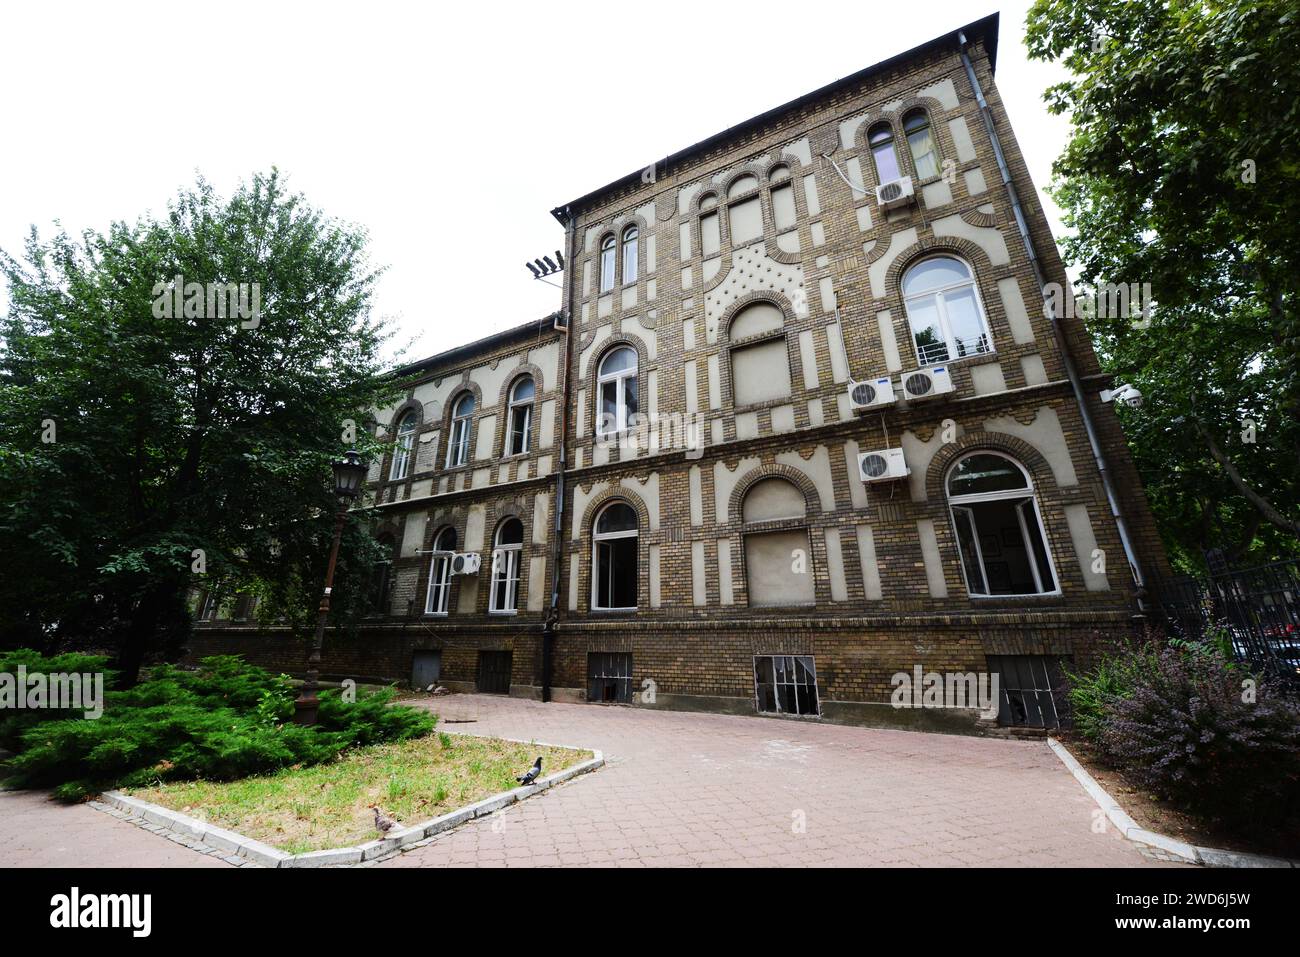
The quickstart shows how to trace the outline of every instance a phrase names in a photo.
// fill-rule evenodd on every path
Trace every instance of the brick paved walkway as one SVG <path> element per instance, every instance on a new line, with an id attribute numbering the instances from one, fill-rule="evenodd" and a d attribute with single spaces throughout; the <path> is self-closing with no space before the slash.
<path id="1" fill-rule="evenodd" d="M 230 867 L 225 861 L 198 853 L 168 839 L 84 805 L 67 805 L 52 801 L 42 792 L 0 792 L 0 867 Z"/>
<path id="2" fill-rule="evenodd" d="M 432 843 L 379 863 L 380 867 L 616 865 L 852 865 L 857 866 L 994 865 L 1130 867 L 1156 865 L 1112 830 L 1100 835 L 1091 830 L 1095 805 L 1045 744 L 854 728 L 795 721 L 534 702 L 486 695 L 459 695 L 423 701 L 450 720 L 444 730 L 595 747 L 604 750 L 608 766 L 434 839 Z M 0 792 L 0 866 L 230 866 L 85 805 L 64 806 L 34 792 Z"/>
<path id="3" fill-rule="evenodd" d="M 1127 867 L 1156 865 L 1111 829 L 1105 834 L 1092 833 L 1094 803 L 1044 743 L 853 728 L 796 721 L 534 702 L 486 695 L 457 695 L 434 702 L 445 719 L 472 718 L 476 723 L 443 725 L 448 730 L 596 747 L 604 751 L 608 766 L 377 865 L 391 867 L 580 865 L 851 865 L 856 866 L 995 865 Z"/>

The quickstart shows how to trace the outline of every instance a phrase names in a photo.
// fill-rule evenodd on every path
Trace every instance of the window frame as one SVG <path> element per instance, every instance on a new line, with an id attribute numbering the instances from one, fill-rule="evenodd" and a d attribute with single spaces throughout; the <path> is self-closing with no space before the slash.
<path id="1" fill-rule="evenodd" d="M 465 466 L 470 463 L 470 444 L 472 436 L 472 421 L 477 408 L 477 401 L 472 392 L 465 391 L 459 394 L 452 406 L 448 430 L 448 441 L 445 466 L 448 470 Z M 460 411 L 466 401 L 471 403 L 467 412 Z"/>
<path id="2" fill-rule="evenodd" d="M 453 526 L 445 526 L 435 535 L 432 543 L 429 576 L 426 586 L 425 616 L 446 617 L 449 613 L 449 598 L 452 584 L 451 565 L 457 544 L 457 535 Z M 435 585 L 438 589 L 440 608 L 433 608 Z M 450 542 L 444 541 L 447 535 L 451 536 Z"/>
<path id="3" fill-rule="evenodd" d="M 508 393 L 508 405 L 507 409 L 504 458 L 529 454 L 532 450 L 531 435 L 534 417 L 533 413 L 536 400 L 536 382 L 532 374 L 524 373 L 516 378 Z M 514 427 L 516 415 L 521 412 L 524 416 L 523 427 L 520 431 L 522 448 L 513 448 L 513 441 L 516 431 Z M 516 397 L 517 389 L 527 381 L 533 385 L 533 394 L 522 400 Z"/>
<path id="4" fill-rule="evenodd" d="M 623 499 L 612 499 L 602 505 L 593 518 L 590 535 L 592 546 L 590 609 L 597 612 L 636 612 L 640 606 L 640 514 L 631 503 Z M 630 606 L 603 606 L 599 604 L 600 560 L 600 547 L 603 543 L 623 540 L 631 537 L 635 541 L 634 550 L 635 559 L 634 578 L 635 603 Z M 613 532 L 598 532 L 601 518 L 612 508 L 621 504 L 630 509 L 636 520 L 635 529 Z M 613 560 L 611 556 L 611 578 L 609 592 L 612 600 L 614 594 L 613 581 Z"/>
<path id="5" fill-rule="evenodd" d="M 871 157 L 873 170 L 875 173 L 877 186 L 900 179 L 905 176 L 902 165 L 899 161 L 898 144 L 898 134 L 891 122 L 887 120 L 880 120 L 873 124 L 866 130 L 865 139 L 867 150 Z M 896 175 L 892 177 L 886 178 L 881 171 L 878 152 L 887 147 L 891 155 Z M 888 140 L 882 140 L 877 144 L 872 144 L 873 134 L 876 130 L 888 133 Z"/>
<path id="6" fill-rule="evenodd" d="M 974 448 L 959 454 L 945 470 L 942 486 L 947 505 L 962 575 L 968 598 L 975 600 L 998 600 L 1062 596 L 1062 584 L 1044 522 L 1038 494 L 1032 475 L 1024 464 L 1008 453 L 992 448 Z M 1032 577 L 1041 590 L 1042 576 L 1026 523 L 1025 504 L 1029 504 L 1036 522 L 1045 560 L 1054 585 L 1052 589 L 1032 592 L 994 593 L 988 590 L 988 571 L 984 564 L 982 547 L 979 541 L 979 530 L 969 506 L 983 503 L 1019 500 L 1015 510 Z M 961 462 L 975 455 L 990 455 L 1006 460 L 1020 472 L 1026 483 L 1025 488 L 951 495 L 948 486 Z M 966 566 L 966 557 L 962 550 L 961 537 L 957 516 L 958 508 L 967 513 L 976 552 L 975 558 L 984 582 L 985 592 L 977 592 L 972 589 Z"/>
<path id="7" fill-rule="evenodd" d="M 916 106 L 907 110 L 900 118 L 903 139 L 907 145 L 907 154 L 912 170 L 918 184 L 941 177 L 943 165 L 936 130 L 928 109 L 922 106 Z M 911 136 L 923 130 L 927 132 L 930 145 L 929 155 L 933 158 L 934 172 L 922 176 L 919 167 L 919 158 Z M 912 130 L 908 129 L 908 119 L 920 115 L 924 125 Z"/>
<path id="8" fill-rule="evenodd" d="M 597 363 L 594 396 L 594 435 L 597 440 L 606 440 L 617 436 L 636 425 L 636 421 L 629 421 L 629 415 L 640 416 L 640 353 L 635 347 L 627 343 L 619 343 L 608 348 Z M 615 428 L 611 430 L 602 429 L 603 392 L 605 384 L 615 382 Z M 634 359 L 631 368 L 607 373 L 603 371 L 605 363 L 622 350 L 630 352 Z M 636 408 L 629 414 L 626 382 L 629 378 L 635 383 L 637 393 Z"/>
<path id="9" fill-rule="evenodd" d="M 948 364 L 973 358 L 996 355 L 997 351 L 987 313 L 973 266 L 965 258 L 948 251 L 939 251 L 915 260 L 899 275 L 899 294 L 903 303 L 903 312 L 919 368 L 942 364 Z M 987 346 L 986 350 L 959 355 L 956 348 L 957 340 L 953 335 L 944 294 L 966 289 L 971 289 L 982 330 L 982 339 Z M 968 278 L 909 296 L 905 287 L 907 275 L 924 263 L 946 258 L 960 264 L 966 271 Z M 911 303 L 934 298 L 935 310 L 946 353 L 942 358 L 926 359 L 922 354 L 911 312 Z"/>
<path id="10" fill-rule="evenodd" d="M 522 520 L 515 516 L 509 516 L 501 521 L 495 532 L 489 583 L 489 615 L 518 615 L 524 530 Z M 503 532 L 513 523 L 519 526 L 519 542 L 502 544 L 501 540 Z M 497 602 L 498 581 L 505 581 L 505 602 L 499 607 Z M 498 559 L 498 555 L 504 555 L 504 561 Z"/>
<path id="11" fill-rule="evenodd" d="M 390 465 L 388 481 L 392 482 L 405 480 L 410 473 L 410 467 L 414 458 L 413 453 L 416 435 L 419 428 L 419 421 L 415 409 L 409 409 L 401 417 L 398 423 L 393 455 Z"/>
<path id="12" fill-rule="evenodd" d="M 640 227 L 635 223 L 630 223 L 621 230 L 620 239 L 619 263 L 620 267 L 619 285 L 626 286 L 636 283 L 639 277 L 639 255 L 640 245 L 639 241 Z"/>
<path id="13" fill-rule="evenodd" d="M 613 233 L 607 233 L 601 238 L 598 250 L 598 295 L 604 295 L 613 291 L 617 282 L 616 272 L 617 266 L 617 239 Z"/>

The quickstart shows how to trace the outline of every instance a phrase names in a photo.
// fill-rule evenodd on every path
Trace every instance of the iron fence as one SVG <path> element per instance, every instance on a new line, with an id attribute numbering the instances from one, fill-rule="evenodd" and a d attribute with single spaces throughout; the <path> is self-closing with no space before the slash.
<path id="1" fill-rule="evenodd" d="M 1219 562 L 1211 562 L 1212 572 L 1203 578 L 1184 576 L 1155 583 L 1149 591 L 1170 634 L 1198 640 L 1217 633 L 1225 635 L 1236 657 L 1257 669 L 1285 679 L 1289 683 L 1300 684 L 1300 559 L 1241 569 L 1230 568 Z"/>

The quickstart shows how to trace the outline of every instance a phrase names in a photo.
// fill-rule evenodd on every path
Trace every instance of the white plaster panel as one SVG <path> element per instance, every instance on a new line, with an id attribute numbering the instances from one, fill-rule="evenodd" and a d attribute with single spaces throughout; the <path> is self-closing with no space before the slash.
<path id="1" fill-rule="evenodd" d="M 874 542 L 874 536 L 872 528 L 866 525 L 859 525 L 856 529 L 860 563 L 864 582 L 865 597 L 869 600 L 880 600 L 882 596 L 881 580 L 879 570 Z"/>
<path id="2" fill-rule="evenodd" d="M 760 465 L 760 459 L 755 457 L 741 459 L 733 470 L 720 461 L 714 463 L 714 487 L 715 521 L 720 524 L 730 521 L 729 512 L 730 498 L 738 482 Z"/>
<path id="3" fill-rule="evenodd" d="M 884 277 L 893 261 L 904 251 L 917 243 L 918 239 L 916 227 L 910 227 L 892 234 L 890 238 L 890 245 L 883 256 L 868 266 L 868 276 L 873 296 L 878 298 L 884 296 Z"/>
<path id="4" fill-rule="evenodd" d="M 651 531 L 658 531 L 660 524 L 659 473 L 651 472 L 643 481 L 633 477 L 626 477 L 621 480 L 620 486 L 630 491 L 644 502 L 648 511 Z"/>
<path id="5" fill-rule="evenodd" d="M 852 506 L 857 509 L 865 508 L 868 503 L 868 498 L 865 484 L 861 478 L 858 465 L 858 456 L 861 451 L 857 440 L 847 440 L 844 446 L 845 467 L 850 491 Z"/>
<path id="6" fill-rule="evenodd" d="M 811 479 L 817 489 L 822 509 L 829 512 L 835 508 L 834 485 L 829 453 L 826 446 L 818 445 L 810 458 L 804 458 L 797 450 L 776 455 L 776 461 L 802 471 Z"/>
<path id="7" fill-rule="evenodd" d="M 530 557 L 529 564 L 527 610 L 533 612 L 541 611 L 544 607 L 546 599 L 545 588 L 545 558 L 540 556 Z"/>
<path id="8" fill-rule="evenodd" d="M 1010 416 L 984 420 L 985 430 L 1015 435 L 1039 451 L 1047 461 L 1052 470 L 1058 485 L 1064 487 L 1077 485 L 1078 481 L 1070 454 L 1068 445 L 1055 410 L 1048 405 L 1039 408 L 1033 422 L 1029 425 L 1022 425 Z"/>
<path id="9" fill-rule="evenodd" d="M 946 110 L 956 109 L 959 105 L 958 97 L 955 87 L 951 78 L 945 77 L 937 82 L 920 90 L 918 96 L 925 98 L 932 98 L 938 100 Z"/>
<path id="10" fill-rule="evenodd" d="M 1014 342 L 1018 344 L 1034 343 L 1035 337 L 1018 282 L 1013 276 L 998 280 L 997 287 L 1012 334 Z"/>
<path id="11" fill-rule="evenodd" d="M 947 597 L 948 593 L 941 560 L 934 523 L 932 519 L 921 519 L 916 522 L 930 597 L 939 598 Z"/>
<path id="12" fill-rule="evenodd" d="M 1089 516 L 1087 505 L 1080 503 L 1065 505 L 1065 514 L 1073 547 L 1088 591 L 1105 591 L 1110 589 L 1108 578 L 1104 571 L 1098 572 L 1093 570 L 1093 552 L 1098 548 L 1093 526 Z"/>
<path id="13" fill-rule="evenodd" d="M 690 520 L 693 527 L 703 524 L 703 508 L 702 471 L 699 465 L 692 465 L 688 471 Z"/>
<path id="14" fill-rule="evenodd" d="M 725 605 L 734 605 L 734 593 L 731 568 L 731 542 L 727 539 L 718 539 L 716 543 L 718 559 L 718 574 L 720 597 L 720 604 Z"/>
<path id="15" fill-rule="evenodd" d="M 427 513 L 419 512 L 408 514 L 404 528 L 400 552 L 400 556 L 405 558 L 414 556 L 420 549 L 422 544 L 427 521 Z"/>
<path id="16" fill-rule="evenodd" d="M 933 221 L 932 226 L 935 237 L 955 236 L 969 240 L 982 248 L 988 256 L 991 263 L 996 266 L 1005 265 L 1010 262 L 1010 255 L 1001 231 L 995 227 L 973 226 L 962 219 L 960 215 L 952 215 Z"/>
<path id="17" fill-rule="evenodd" d="M 707 601 L 706 564 L 704 541 L 694 541 L 691 546 L 692 562 L 692 581 L 693 603 L 696 607 L 705 605 Z"/>
<path id="18" fill-rule="evenodd" d="M 825 534 L 829 579 L 832 601 L 841 602 L 847 600 L 848 592 L 842 553 L 840 534 L 837 529 L 826 529 Z"/>
<path id="19" fill-rule="evenodd" d="M 965 118 L 959 116 L 948 121 L 949 130 L 957 153 L 958 162 L 964 163 L 973 161 L 977 158 L 976 153 Z"/>

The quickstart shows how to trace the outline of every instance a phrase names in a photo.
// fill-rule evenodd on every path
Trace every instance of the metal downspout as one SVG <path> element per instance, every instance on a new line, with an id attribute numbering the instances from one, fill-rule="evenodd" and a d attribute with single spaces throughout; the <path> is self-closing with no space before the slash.
<path id="1" fill-rule="evenodd" d="M 1090 446 L 1100 474 L 1108 501 L 1137 589 L 1136 593 L 1139 609 L 1145 611 L 1145 582 L 1118 499 L 1111 475 L 1067 340 L 1051 299 L 1046 293 L 1045 276 L 1024 216 L 1018 194 L 1009 171 L 991 112 L 966 49 L 968 41 L 963 31 L 958 33 L 959 52 L 970 86 L 979 106 L 982 118 L 996 158 L 1004 187 L 1010 200 L 1017 226 L 1031 263 L 1038 286 L 1044 297 L 1044 310 L 1050 321 L 1066 372 L 1074 393 Z"/>

